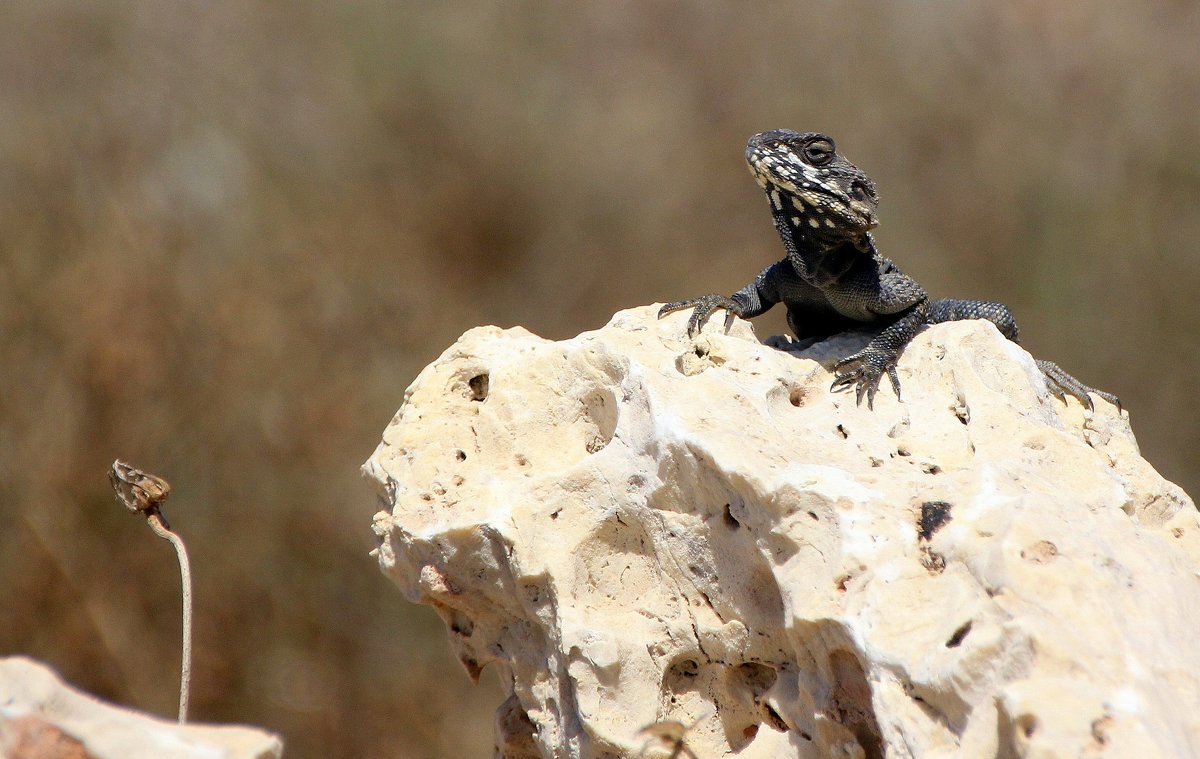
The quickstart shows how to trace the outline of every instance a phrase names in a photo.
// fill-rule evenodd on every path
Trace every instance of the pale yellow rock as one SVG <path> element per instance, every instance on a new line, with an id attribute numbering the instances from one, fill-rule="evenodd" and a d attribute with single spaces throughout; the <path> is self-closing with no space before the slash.
<path id="1" fill-rule="evenodd" d="M 0 658 L 0 757 L 20 756 L 24 759 L 45 756 L 99 759 L 280 759 L 283 744 L 278 737 L 266 731 L 248 727 L 177 723 L 104 702 L 66 684 L 49 667 L 25 657 Z"/>
<path id="2" fill-rule="evenodd" d="M 555 343 L 520 329 L 472 329 L 418 376 L 364 471 L 379 483 L 383 510 L 375 518 L 380 565 L 410 599 L 437 608 L 468 671 L 495 665 L 510 694 L 497 717 L 499 753 L 512 757 L 686 756 L 679 741 L 697 757 L 1137 757 L 1200 757 L 1200 523 L 1191 500 L 1140 458 L 1126 416 L 1098 398 L 1095 411 L 1052 397 L 1027 353 L 981 321 L 931 327 L 913 340 L 899 363 L 903 401 L 884 383 L 871 411 L 829 388 L 831 363 L 866 343 L 864 335 L 835 337 L 806 350 L 762 346 L 743 320 L 724 333 L 719 315 L 695 341 L 685 337 L 685 313 L 658 320 L 654 306 L 620 312 L 602 329 Z"/>

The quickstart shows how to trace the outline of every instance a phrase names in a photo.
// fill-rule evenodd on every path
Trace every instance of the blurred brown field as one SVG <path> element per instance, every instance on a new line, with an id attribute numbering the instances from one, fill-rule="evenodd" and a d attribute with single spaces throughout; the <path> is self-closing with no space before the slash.
<path id="1" fill-rule="evenodd" d="M 1200 328 L 1200 5 L 1195 3 L 865 2 L 761 4 L 394 2 L 29 2 L 0 4 L 0 653 L 30 653 L 98 695 L 170 716 L 175 708 L 178 667 L 178 574 L 169 549 L 115 503 L 104 473 L 116 456 L 168 478 L 174 487 L 166 512 L 189 543 L 197 584 L 194 719 L 255 723 L 283 733 L 290 758 L 490 756 L 491 712 L 502 698 L 494 674 L 475 687 L 453 659 L 434 613 L 406 603 L 369 558 L 374 494 L 357 473 L 417 372 L 470 326 L 520 324 L 553 339 L 600 326 L 619 308 L 739 287 L 782 253 L 760 194 L 741 161 L 745 138 L 768 127 L 826 130 L 882 190 L 880 248 L 935 295 L 1000 299 L 1016 311 L 1028 349 L 1124 399 L 1145 456 L 1167 477 L 1200 495 Z M 784 330 L 779 313 L 758 319 L 760 337 Z"/>

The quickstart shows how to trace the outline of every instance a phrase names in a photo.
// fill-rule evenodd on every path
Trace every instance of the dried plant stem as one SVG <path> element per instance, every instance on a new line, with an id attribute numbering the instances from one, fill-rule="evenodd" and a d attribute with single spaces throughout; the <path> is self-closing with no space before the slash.
<path id="1" fill-rule="evenodd" d="M 187 715 L 190 689 L 192 636 L 192 586 L 189 560 L 183 540 L 167 527 L 160 513 L 155 510 L 149 510 L 146 515 L 148 524 L 154 533 L 172 544 L 177 554 L 181 575 L 182 597 L 182 655 L 179 712 L 178 721 L 185 724 Z"/>
<path id="2" fill-rule="evenodd" d="M 182 656 L 179 713 L 179 723 L 186 722 L 190 692 L 192 635 L 192 587 L 190 567 L 185 545 L 180 537 L 172 532 L 161 510 L 162 504 L 170 494 L 170 485 L 165 479 L 135 468 L 119 460 L 114 461 L 109 471 L 109 478 L 116 497 L 130 512 L 142 514 L 155 534 L 171 543 L 176 552 L 181 575 L 182 597 Z"/>

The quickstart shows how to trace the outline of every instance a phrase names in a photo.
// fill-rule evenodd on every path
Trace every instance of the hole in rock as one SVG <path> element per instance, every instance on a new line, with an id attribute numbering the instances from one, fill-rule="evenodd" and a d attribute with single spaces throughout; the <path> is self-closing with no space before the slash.
<path id="1" fill-rule="evenodd" d="M 527 600 L 530 604 L 536 605 L 541 602 L 542 594 L 542 587 L 536 582 L 529 581 L 522 584 L 523 591 Z"/>
<path id="2" fill-rule="evenodd" d="M 768 703 L 763 703 L 763 709 L 766 721 L 772 728 L 780 732 L 787 732 L 789 728 L 780 714 Z"/>
<path id="3" fill-rule="evenodd" d="M 923 567 L 932 574 L 938 574 L 945 570 L 946 562 L 944 556 L 932 550 L 926 545 L 921 547 L 920 556 L 920 561 Z"/>
<path id="4" fill-rule="evenodd" d="M 460 449 L 456 449 L 454 453 L 455 459 L 460 462 L 465 461 L 467 457 L 464 451 Z"/>
<path id="5" fill-rule="evenodd" d="M 456 609 L 449 608 L 446 615 L 448 624 L 452 632 L 463 637 L 472 637 L 474 629 L 474 623 L 469 617 Z"/>
<path id="6" fill-rule="evenodd" d="M 945 645 L 948 648 L 954 648 L 960 646 L 972 629 L 972 621 L 968 621 L 957 629 L 946 642 Z"/>
<path id="7" fill-rule="evenodd" d="M 1038 720 L 1034 715 L 1028 714 L 1022 714 L 1016 721 L 1016 726 L 1027 739 L 1032 738 L 1038 728 Z"/>
<path id="8" fill-rule="evenodd" d="M 959 396 L 951 409 L 957 418 L 959 422 L 965 426 L 970 424 L 970 408 L 963 397 Z"/>
<path id="9" fill-rule="evenodd" d="M 943 501 L 928 501 L 923 503 L 922 502 L 918 534 L 921 539 L 927 541 L 942 527 L 952 519 L 950 514 L 952 507 L 950 503 Z"/>
<path id="10" fill-rule="evenodd" d="M 872 690 L 863 668 L 855 654 L 845 648 L 832 651 L 829 662 L 834 679 L 834 687 L 831 694 L 832 715 L 855 736 L 863 750 L 866 759 L 884 759 L 885 753 L 880 731 L 872 702 Z"/>
<path id="11" fill-rule="evenodd" d="M 792 406 L 799 407 L 803 404 L 806 396 L 806 392 L 804 388 L 799 386 L 794 386 L 790 389 L 788 399 Z"/>
<path id="12" fill-rule="evenodd" d="M 699 672 L 699 663 L 692 659 L 684 659 L 672 665 L 671 672 L 679 676 L 690 678 L 697 676 Z"/>
<path id="13" fill-rule="evenodd" d="M 1041 540 L 1020 551 L 1020 558 L 1039 564 L 1046 563 L 1054 559 L 1058 554 L 1057 546 L 1053 542 L 1045 540 Z"/>
<path id="14" fill-rule="evenodd" d="M 478 683 L 483 667 L 473 658 L 464 654 L 459 660 L 462 665 L 467 671 L 473 682 Z"/>
<path id="15" fill-rule="evenodd" d="M 775 669 L 767 665 L 755 662 L 748 662 L 737 666 L 736 671 L 738 678 L 743 686 L 749 690 L 753 697 L 757 699 L 774 685 L 777 679 L 777 674 Z"/>
<path id="16" fill-rule="evenodd" d="M 496 711 L 494 724 L 498 740 L 497 755 L 507 757 L 533 757 L 540 756 L 534 737 L 540 732 L 521 705 L 515 693 L 507 699 Z"/>
<path id="17" fill-rule="evenodd" d="M 697 679 L 701 673 L 700 663 L 696 660 L 691 658 L 684 658 L 673 662 L 663 673 L 663 681 L 664 691 L 672 694 L 672 698 L 680 694 L 695 691 L 699 683 Z"/>
<path id="18" fill-rule="evenodd" d="M 613 439 L 618 422 L 619 410 L 617 398 L 612 392 L 602 388 L 595 388 L 581 398 L 582 412 L 582 420 L 593 428 L 585 436 L 585 448 L 588 453 L 596 453 L 605 448 Z"/>
<path id="19" fill-rule="evenodd" d="M 483 401 L 488 397 L 490 380 L 488 373 L 483 373 L 473 377 L 467 382 L 471 392 L 471 399 L 475 401 Z"/>
<path id="20" fill-rule="evenodd" d="M 741 524 L 732 514 L 730 504 L 726 504 L 724 510 L 724 522 L 730 529 L 735 530 L 740 529 Z"/>
<path id="21" fill-rule="evenodd" d="M 850 435 L 843 425 L 839 423 L 836 427 L 837 431 L 843 439 L 847 439 Z"/>

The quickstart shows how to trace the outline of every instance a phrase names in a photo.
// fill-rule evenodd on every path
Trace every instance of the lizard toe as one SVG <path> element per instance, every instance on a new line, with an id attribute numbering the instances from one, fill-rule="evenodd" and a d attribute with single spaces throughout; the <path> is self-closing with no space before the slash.
<path id="1" fill-rule="evenodd" d="M 660 319 L 670 313 L 688 308 L 693 306 L 701 299 L 697 298 L 688 299 L 666 303 L 659 310 L 657 316 Z"/>
<path id="2" fill-rule="evenodd" d="M 895 365 L 889 365 L 886 370 L 893 389 L 898 400 L 901 400 L 901 392 L 899 379 L 897 370 Z"/>
<path id="3" fill-rule="evenodd" d="M 1047 386 L 1056 396 L 1065 401 L 1065 396 L 1068 394 L 1078 399 L 1090 411 L 1094 411 L 1094 402 L 1091 396 L 1095 395 L 1115 406 L 1119 411 L 1123 410 L 1119 399 L 1116 395 L 1087 386 L 1063 370 L 1055 363 L 1043 360 L 1034 361 L 1047 380 Z"/>
<path id="4" fill-rule="evenodd" d="M 873 409 L 873 401 L 883 376 L 886 374 L 898 399 L 901 399 L 900 384 L 895 362 L 878 351 L 873 351 L 869 347 L 838 361 L 834 366 L 834 371 L 851 364 L 859 364 L 853 368 L 836 373 L 831 386 L 831 391 L 841 390 L 854 386 L 857 404 L 861 405 L 864 395 L 867 399 L 868 407 Z"/>

